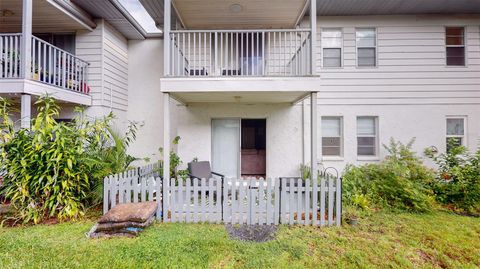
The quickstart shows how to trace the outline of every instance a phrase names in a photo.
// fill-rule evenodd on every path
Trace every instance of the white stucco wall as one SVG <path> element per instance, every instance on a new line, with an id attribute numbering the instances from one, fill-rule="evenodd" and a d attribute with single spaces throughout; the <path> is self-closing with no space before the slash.
<path id="1" fill-rule="evenodd" d="M 135 121 L 143 125 L 138 132 L 136 141 L 130 146 L 129 153 L 134 156 L 140 158 L 149 157 L 155 160 L 159 158 L 158 149 L 162 147 L 163 139 L 163 108 L 162 110 L 163 98 L 160 89 L 160 78 L 163 73 L 163 40 L 157 39 L 148 39 L 146 40 L 133 40 L 129 41 L 128 46 L 129 61 L 128 70 L 129 81 L 128 90 L 129 94 L 127 119 L 130 121 Z"/>
<path id="2" fill-rule="evenodd" d="M 445 152 L 446 128 L 446 116 L 467 116 L 467 131 L 466 136 L 468 148 L 473 151 L 479 146 L 480 124 L 480 108 L 475 105 L 411 105 L 407 106 L 391 105 L 372 106 L 368 105 L 353 105 L 338 106 L 318 105 L 319 128 L 318 133 L 318 162 L 320 167 L 335 167 L 340 173 L 347 164 L 361 164 L 378 161 L 384 158 L 387 153 L 382 145 L 389 143 L 390 138 L 406 143 L 415 138 L 413 148 L 421 157 L 425 148 L 436 145 L 440 152 Z M 290 176 L 299 176 L 299 165 L 304 162 L 309 163 L 310 155 L 310 106 L 301 103 L 296 105 L 282 104 L 275 105 L 253 104 L 215 104 L 198 104 L 186 106 L 178 106 L 175 113 L 172 117 L 178 123 L 177 131 L 181 138 L 178 153 L 182 160 L 186 163 L 196 157 L 200 160 L 212 160 L 211 155 L 212 139 L 211 122 L 212 118 L 267 118 L 267 177 Z M 343 157 L 321 157 L 321 131 L 320 120 L 322 116 L 343 116 Z M 356 120 L 357 116 L 378 116 L 378 139 L 379 155 L 375 157 L 363 158 L 357 156 Z M 431 166 L 432 162 L 425 158 L 425 163 Z"/>
<path id="3" fill-rule="evenodd" d="M 267 118 L 267 159 L 266 168 L 268 177 L 283 176 L 297 176 L 299 167 L 302 162 L 302 107 L 288 104 L 196 104 L 187 106 L 179 106 L 176 110 L 177 131 L 182 140 L 178 147 L 178 152 L 185 165 L 196 157 L 200 160 L 206 160 L 211 161 L 212 144 L 211 133 L 211 119 L 216 118 Z"/>

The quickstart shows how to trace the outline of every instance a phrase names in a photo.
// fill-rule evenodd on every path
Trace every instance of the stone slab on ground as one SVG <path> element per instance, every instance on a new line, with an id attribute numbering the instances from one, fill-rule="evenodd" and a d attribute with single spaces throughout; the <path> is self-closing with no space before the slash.
<path id="1" fill-rule="evenodd" d="M 117 205 L 100 218 L 98 222 L 99 224 L 104 223 L 111 223 L 134 222 L 145 222 L 151 218 L 156 212 L 157 208 L 157 203 L 153 201 L 154 202 L 145 202 L 137 203 L 121 204 Z"/>
<path id="2" fill-rule="evenodd" d="M 130 227 L 137 228 L 143 228 L 147 227 L 152 224 L 152 223 L 155 218 L 153 215 L 150 219 L 145 222 L 135 222 L 131 221 L 123 222 L 101 223 L 98 224 L 96 230 L 97 232 L 104 231 L 109 231 L 121 229 Z"/>

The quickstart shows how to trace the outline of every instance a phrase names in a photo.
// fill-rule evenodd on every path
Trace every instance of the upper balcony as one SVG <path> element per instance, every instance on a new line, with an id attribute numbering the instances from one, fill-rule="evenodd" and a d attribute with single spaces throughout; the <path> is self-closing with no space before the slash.
<path id="1" fill-rule="evenodd" d="M 87 76 L 89 63 L 64 50 L 52 45 L 37 37 L 32 36 L 31 41 L 31 60 L 29 77 L 24 78 L 43 83 L 47 85 L 82 94 L 89 94 L 89 90 Z M 0 34 L 0 79 L 7 79 L 14 81 L 23 78 L 21 68 L 22 68 L 20 56 L 20 47 L 22 36 L 21 32 L 14 34 Z M 8 84 L 7 80 L 3 81 Z"/>
<path id="2" fill-rule="evenodd" d="M 315 51 L 316 19 L 310 19 L 310 27 L 300 24 L 308 6 L 315 13 L 315 1 L 298 0 L 286 1 L 232 1 L 209 0 L 201 5 L 192 5 L 183 0 L 164 0 L 164 76 L 161 80 L 161 91 L 172 93 L 174 98 L 183 103 L 204 102 L 284 102 L 293 103 L 313 92 L 318 91 L 319 77 L 315 72 Z M 143 0 L 145 6 L 155 15 L 154 5 L 149 0 Z"/>
<path id="3" fill-rule="evenodd" d="M 45 94 L 50 94 L 59 101 L 85 105 L 91 105 L 90 89 L 87 76 L 89 64 L 75 55 L 75 31 L 84 29 L 90 30 L 94 23 L 86 18 L 82 19 L 82 14 L 73 15 L 77 11 L 64 7 L 69 3 L 47 0 L 5 0 L 0 5 L 3 16 L 0 25 L 0 95 L 15 96 L 22 94 L 37 96 Z"/>
<path id="4" fill-rule="evenodd" d="M 293 30 L 175 30 L 170 33 L 171 50 L 170 55 L 170 63 L 168 75 L 172 77 L 287 77 L 312 75 L 310 42 L 311 34 L 309 29 L 295 29 Z"/>

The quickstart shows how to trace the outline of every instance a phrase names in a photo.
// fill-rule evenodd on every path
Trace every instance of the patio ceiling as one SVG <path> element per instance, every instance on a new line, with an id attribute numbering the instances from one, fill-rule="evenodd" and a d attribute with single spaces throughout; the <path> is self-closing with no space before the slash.
<path id="1" fill-rule="evenodd" d="M 192 103 L 295 103 L 302 99 L 310 93 L 319 91 L 320 77 L 245 77 L 231 78 L 233 77 L 219 78 L 214 77 L 210 78 L 160 78 L 160 87 L 162 92 L 169 92 L 172 96 L 180 102 L 185 104 Z"/>
<path id="2" fill-rule="evenodd" d="M 320 16 L 336 16 L 359 15 L 389 15 L 393 14 L 397 15 L 420 14 L 480 14 L 480 0 L 317 0 L 317 14 Z M 225 7 L 228 7 L 235 3 L 248 2 L 263 2 L 268 4 L 262 12 L 271 14 L 275 12 L 275 9 L 279 9 L 282 1 L 254 1 L 216 0 L 220 5 L 219 7 L 206 4 L 207 1 L 183 0 L 173 0 L 176 5 L 180 4 L 181 8 L 189 2 L 197 3 L 202 9 L 213 16 L 224 17 L 223 20 L 228 20 L 228 25 L 235 23 L 241 25 L 239 22 L 234 20 L 234 16 L 225 16 Z M 163 25 L 163 1 L 155 0 L 139 0 L 158 25 Z M 300 1 L 283 1 L 284 2 L 298 5 Z M 293 8 L 292 14 L 296 12 L 298 17 L 298 6 Z M 189 13 L 185 13 L 183 19 L 186 20 Z M 202 16 L 201 12 L 199 12 L 194 16 Z M 177 6 L 181 14 L 182 9 Z M 195 29 L 201 26 L 194 25 Z M 227 25 L 218 25 L 219 28 Z M 250 16 L 260 16 L 260 12 L 256 15 Z M 240 12 L 245 14 L 245 11 Z M 254 9 L 255 13 L 258 11 Z"/>
<path id="3" fill-rule="evenodd" d="M 89 29 L 89 26 L 94 26 L 92 21 L 88 26 L 79 19 L 69 15 L 59 6 L 54 1 L 44 0 L 33 0 L 33 7 L 32 30 L 34 33 L 57 32 L 69 32 L 84 29 Z M 0 10 L 2 11 L 0 14 L 0 32 L 6 33 L 21 32 L 22 28 L 22 0 L 0 0 Z"/>
<path id="4" fill-rule="evenodd" d="M 309 0 L 204 0 L 200 1 L 196 0 L 172 0 L 174 7 L 183 23 L 187 29 L 235 29 L 239 28 L 246 29 L 294 28 L 298 20 L 303 14 L 306 6 Z M 150 0 L 139 0 L 158 25 L 163 25 L 163 3 L 158 3 L 164 1 Z"/>
<path id="5" fill-rule="evenodd" d="M 171 93 L 171 97 L 184 104 L 199 103 L 225 103 L 262 104 L 295 103 L 307 96 L 310 92 L 289 92 L 274 91 L 270 92 L 177 92 Z"/>

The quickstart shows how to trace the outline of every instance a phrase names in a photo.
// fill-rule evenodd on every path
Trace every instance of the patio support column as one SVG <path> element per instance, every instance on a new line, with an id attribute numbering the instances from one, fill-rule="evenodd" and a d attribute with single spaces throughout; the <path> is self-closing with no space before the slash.
<path id="1" fill-rule="evenodd" d="M 316 53 L 317 47 L 316 43 L 317 33 L 317 14 L 316 1 L 314 0 L 310 0 L 310 16 L 311 36 L 310 44 L 311 46 L 311 53 L 310 57 L 311 61 L 310 65 L 311 71 L 311 75 L 315 75 L 316 73 Z"/>
<path id="2" fill-rule="evenodd" d="M 164 51 L 163 55 L 164 61 L 164 76 L 166 77 L 170 75 L 170 59 L 171 57 L 170 52 L 171 54 L 170 47 L 170 41 L 171 19 L 171 0 L 164 0 L 164 25 L 163 29 L 164 45 Z"/>
<path id="3" fill-rule="evenodd" d="M 163 110 L 164 114 L 163 125 L 163 160 L 163 178 L 165 179 L 169 179 L 170 177 L 169 173 L 170 161 L 170 106 L 170 97 L 169 93 L 164 93 L 163 96 Z"/>
<path id="4" fill-rule="evenodd" d="M 317 104 L 317 92 L 313 92 L 310 94 L 311 102 L 311 178 L 312 182 L 317 179 L 318 170 L 317 167 L 317 131 L 318 125 Z"/>
<path id="5" fill-rule="evenodd" d="M 20 71 L 21 77 L 26 78 L 30 78 L 31 72 L 31 57 L 32 23 L 32 0 L 23 0 L 23 6 L 22 25 L 21 54 L 20 52 L 21 62 L 21 66 Z"/>
<path id="6" fill-rule="evenodd" d="M 27 94 L 22 94 L 21 97 L 21 128 L 30 129 L 31 119 L 31 95 Z"/>

